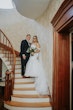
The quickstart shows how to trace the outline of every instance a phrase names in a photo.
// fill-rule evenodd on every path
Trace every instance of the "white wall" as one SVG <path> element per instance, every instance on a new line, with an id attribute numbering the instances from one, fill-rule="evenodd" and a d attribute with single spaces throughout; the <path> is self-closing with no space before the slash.
<path id="1" fill-rule="evenodd" d="M 49 28 L 53 25 L 51 25 L 51 21 L 54 16 L 63 2 L 65 0 L 51 0 L 47 9 L 46 8 L 46 12 L 42 13 L 44 14 L 40 16 L 37 20 L 37 22 L 38 22 L 43 25 L 43 26 L 49 30 L 51 29 Z"/>
<path id="2" fill-rule="evenodd" d="M 56 12 L 58 8 L 59 7 L 63 0 L 52 0 L 50 4 L 50 5 L 46 11 L 41 17 L 37 19 L 37 22 L 34 20 L 21 16 L 16 10 L 16 9 L 7 10 L 3 11 L 5 10 L 0 10 L 0 27 L 4 32 L 7 36 L 13 45 L 16 50 L 20 51 L 20 46 L 21 40 L 25 39 L 26 34 L 29 33 L 32 35 L 30 36 L 37 35 L 39 40 L 39 41 L 41 45 L 41 49 L 43 60 L 44 66 L 48 80 L 49 87 L 52 94 L 52 79 L 53 73 L 52 75 L 53 71 L 53 28 L 50 22 L 52 18 Z"/>
<path id="3" fill-rule="evenodd" d="M 52 92 L 52 86 L 53 72 L 53 27 L 51 23 L 51 22 L 53 18 L 60 6 L 63 2 L 65 0 L 51 0 L 49 5 L 46 11 L 47 12 L 44 12 L 42 16 L 39 17 L 36 21 L 40 24 L 45 27 L 45 28 L 48 32 L 47 41 L 48 49 L 47 52 L 48 50 L 47 54 L 48 52 L 47 57 L 47 66 L 49 74 L 49 79 L 51 94 Z"/>

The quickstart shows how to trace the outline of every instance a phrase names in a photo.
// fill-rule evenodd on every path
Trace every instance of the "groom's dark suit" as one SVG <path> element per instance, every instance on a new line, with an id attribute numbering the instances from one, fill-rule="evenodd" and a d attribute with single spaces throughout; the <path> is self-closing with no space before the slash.
<path id="1" fill-rule="evenodd" d="M 30 53 L 27 53 L 27 49 L 30 47 L 27 41 L 28 40 L 22 40 L 20 49 L 21 49 L 20 55 L 21 59 L 21 73 L 23 77 L 25 73 L 26 64 L 29 59 L 30 55 Z M 25 53 L 26 59 L 23 59 L 23 56 Z"/>

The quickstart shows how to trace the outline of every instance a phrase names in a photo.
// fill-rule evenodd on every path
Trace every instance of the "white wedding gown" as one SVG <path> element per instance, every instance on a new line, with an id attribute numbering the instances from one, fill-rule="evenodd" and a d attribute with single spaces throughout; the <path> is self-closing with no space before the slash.
<path id="1" fill-rule="evenodd" d="M 43 67 L 41 63 L 40 64 L 39 54 L 41 53 L 36 53 L 32 56 L 30 55 L 29 61 L 27 63 L 25 72 L 25 76 L 28 76 L 36 78 L 35 79 L 35 87 L 38 93 L 42 95 L 48 95 L 49 93 L 49 91 L 47 81 Z M 36 48 L 36 45 L 32 44 L 31 46 L 32 48 Z"/>

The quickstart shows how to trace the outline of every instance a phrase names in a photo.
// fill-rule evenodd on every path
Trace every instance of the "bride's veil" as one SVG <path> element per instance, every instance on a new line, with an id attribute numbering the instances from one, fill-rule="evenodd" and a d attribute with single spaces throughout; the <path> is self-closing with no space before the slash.
<path id="1" fill-rule="evenodd" d="M 47 81 L 48 83 L 47 75 L 45 74 L 47 74 L 45 69 L 43 59 L 41 50 L 40 48 L 39 57 L 39 61 L 43 69 L 44 78 L 45 76 Z"/>
<path id="2" fill-rule="evenodd" d="M 39 54 L 38 58 L 39 56 L 38 60 L 40 65 L 40 70 L 39 68 L 40 73 L 41 73 L 39 77 L 36 78 L 36 84 L 35 82 L 37 88 L 38 86 L 40 89 L 38 91 L 43 94 L 45 93 L 49 94 L 50 93 L 49 88 L 48 81 L 45 70 L 43 63 L 41 50 L 40 50 Z"/>

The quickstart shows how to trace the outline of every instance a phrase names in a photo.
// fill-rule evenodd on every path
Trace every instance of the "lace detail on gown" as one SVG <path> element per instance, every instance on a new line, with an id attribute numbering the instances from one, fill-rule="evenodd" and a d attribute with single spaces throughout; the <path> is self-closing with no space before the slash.
<path id="1" fill-rule="evenodd" d="M 36 78 L 35 79 L 35 87 L 39 94 L 43 94 L 44 95 L 49 94 L 48 86 L 47 81 L 45 74 L 45 72 L 42 65 L 41 64 L 39 58 L 39 53 L 36 53 L 32 56 L 30 56 L 29 61 L 27 63 L 26 67 L 25 76 L 28 76 Z M 33 44 L 30 46 L 33 47 L 35 50 L 36 46 Z M 38 49 L 40 49 L 39 47 Z"/>

